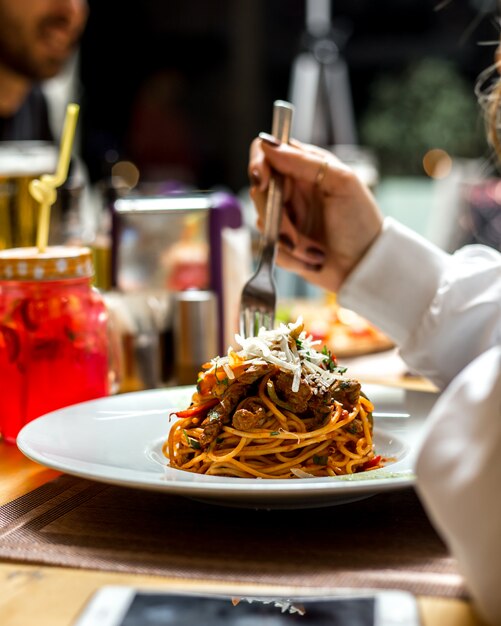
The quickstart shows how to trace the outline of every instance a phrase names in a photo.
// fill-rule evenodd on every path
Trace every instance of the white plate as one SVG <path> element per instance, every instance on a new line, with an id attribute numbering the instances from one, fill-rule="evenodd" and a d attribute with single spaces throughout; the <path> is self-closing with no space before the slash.
<path id="1" fill-rule="evenodd" d="M 169 468 L 160 451 L 170 427 L 169 415 L 172 411 L 188 407 L 193 387 L 181 387 L 124 394 L 91 401 L 64 408 L 45 415 L 26 425 L 17 438 L 18 447 L 29 458 L 44 465 L 73 475 L 113 484 L 172 493 L 217 504 L 258 508 L 299 508 L 327 506 L 358 499 L 384 491 L 411 486 L 414 481 L 412 470 L 415 447 L 419 440 L 422 422 L 435 398 L 431 395 L 366 384 L 364 390 L 376 406 L 375 423 L 375 453 L 396 458 L 396 462 L 380 469 L 345 477 L 265 480 L 200 475 Z"/>

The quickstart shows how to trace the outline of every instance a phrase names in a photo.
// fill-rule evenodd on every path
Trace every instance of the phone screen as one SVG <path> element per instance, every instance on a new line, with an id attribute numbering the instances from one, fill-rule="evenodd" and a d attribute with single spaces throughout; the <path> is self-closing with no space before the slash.
<path id="1" fill-rule="evenodd" d="M 119 626 L 256 626 L 286 626 L 296 624 L 304 626 L 373 626 L 375 602 L 373 598 L 362 598 L 338 599 L 319 602 L 277 602 L 273 601 L 267 602 L 254 599 L 250 602 L 243 597 L 236 603 L 230 599 L 217 598 L 169 596 L 138 592 Z"/>

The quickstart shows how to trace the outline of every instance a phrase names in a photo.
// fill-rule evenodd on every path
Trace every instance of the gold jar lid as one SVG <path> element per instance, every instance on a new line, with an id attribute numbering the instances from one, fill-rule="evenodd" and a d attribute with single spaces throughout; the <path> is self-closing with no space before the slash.
<path id="1" fill-rule="evenodd" d="M 41 254 L 36 247 L 25 247 L 0 250 L 0 281 L 47 281 L 65 279 L 93 277 L 93 266 L 91 252 L 88 247 L 68 246 L 53 246 L 48 248 Z"/>

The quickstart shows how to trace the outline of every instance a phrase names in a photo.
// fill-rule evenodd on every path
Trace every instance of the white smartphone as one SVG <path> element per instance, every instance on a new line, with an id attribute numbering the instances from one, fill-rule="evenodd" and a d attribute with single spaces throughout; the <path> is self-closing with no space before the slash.
<path id="1" fill-rule="evenodd" d="M 345 592 L 341 595 L 315 597 L 231 596 L 174 593 L 140 590 L 123 586 L 106 586 L 97 591 L 81 614 L 74 626 L 200 626 L 295 626 L 419 626 L 420 622 L 416 600 L 411 594 L 399 591 L 377 591 L 373 593 Z"/>

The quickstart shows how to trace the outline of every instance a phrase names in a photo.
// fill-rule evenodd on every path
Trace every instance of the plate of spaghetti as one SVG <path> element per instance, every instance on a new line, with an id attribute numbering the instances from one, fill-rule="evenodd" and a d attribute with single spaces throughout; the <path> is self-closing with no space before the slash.
<path id="1" fill-rule="evenodd" d="M 305 508 L 335 505 L 414 484 L 413 464 L 424 421 L 436 397 L 430 394 L 377 385 L 362 385 L 349 377 L 327 350 L 318 350 L 299 322 L 271 331 L 262 331 L 257 338 L 240 339 L 240 349 L 230 349 L 225 357 L 215 358 L 204 366 L 196 386 L 176 387 L 128 393 L 85 402 L 49 413 L 25 425 L 16 440 L 21 451 L 34 461 L 67 473 L 111 484 L 161 491 L 219 505 L 258 508 Z"/>
<path id="2" fill-rule="evenodd" d="M 244 338 L 235 336 L 241 350 L 229 349 L 227 357 L 217 357 L 203 365 L 189 407 L 174 413 L 177 418 L 162 449 L 172 468 L 203 474 L 243 478 L 288 479 L 346 475 L 378 469 L 390 461 L 375 450 L 373 438 L 373 404 L 362 390 L 360 382 L 345 376 L 346 368 L 340 367 L 331 352 L 325 346 L 321 352 L 315 348 L 320 343 L 305 332 L 303 323 L 301 317 L 296 323 L 284 324 L 273 330 L 261 329 L 257 337 Z"/>

